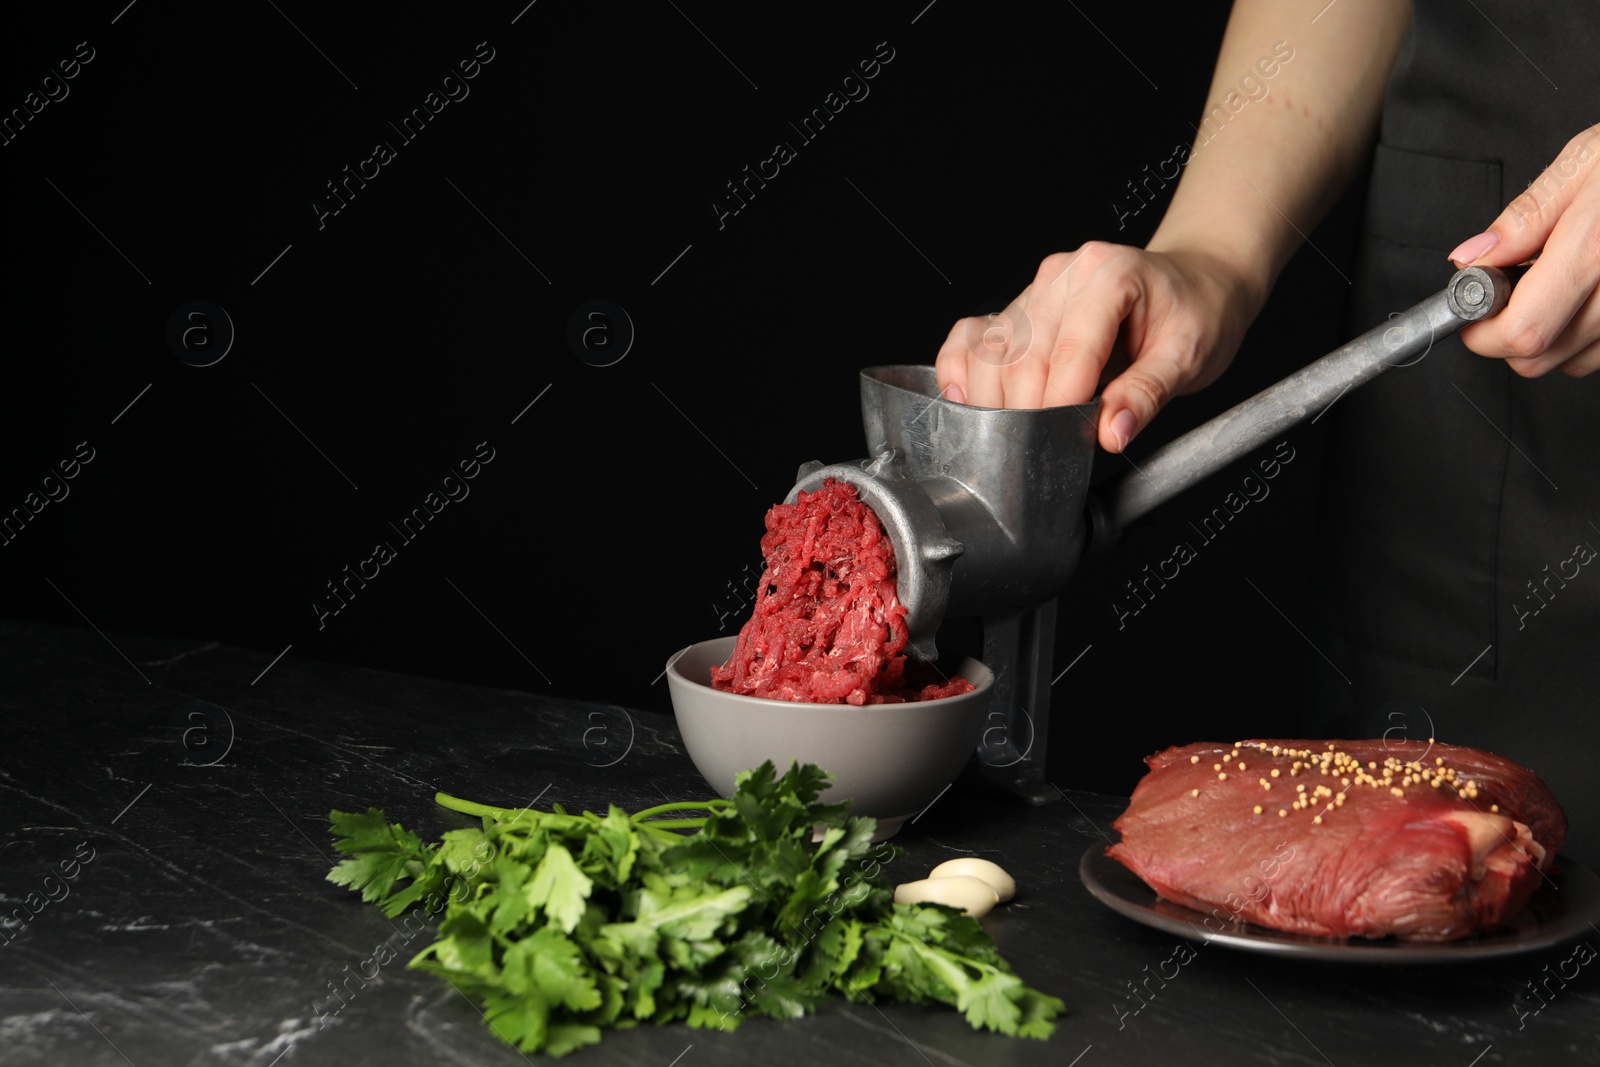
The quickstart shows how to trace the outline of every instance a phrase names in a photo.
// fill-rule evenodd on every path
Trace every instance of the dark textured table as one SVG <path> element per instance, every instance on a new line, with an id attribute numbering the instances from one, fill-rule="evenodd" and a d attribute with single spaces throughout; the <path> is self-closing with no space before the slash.
<path id="1" fill-rule="evenodd" d="M 0 625 L 0 693 L 6 726 L 0 765 L 0 1063 L 60 1065 L 516 1065 L 525 1057 L 491 1037 L 473 1005 L 437 980 L 402 968 L 413 950 L 374 907 L 329 883 L 328 810 L 377 807 L 427 836 L 471 822 L 431 803 L 436 788 L 495 803 L 637 808 L 708 793 L 663 715 L 290 659 L 193 642 L 13 623 Z M 983 921 L 1023 978 L 1067 1003 L 1056 1034 L 1047 1044 L 971 1032 L 954 1010 L 834 1003 L 802 1021 L 750 1020 L 731 1036 L 674 1026 L 615 1032 L 568 1063 L 696 1067 L 719 1063 L 911 1064 L 1403 1064 L 1600 1063 L 1600 965 L 1571 968 L 1576 943 L 1520 957 L 1443 967 L 1373 968 L 1278 959 L 1185 943 L 1118 917 L 1089 896 L 1075 873 L 1080 855 L 1101 839 L 1121 800 L 1077 792 L 1044 809 L 1011 807 L 950 792 L 897 837 L 910 855 L 889 873 L 912 878 L 950 856 L 974 852 L 998 860 L 1018 877 L 1019 898 Z M 401 951 L 369 981 L 354 973 L 386 941 Z"/>

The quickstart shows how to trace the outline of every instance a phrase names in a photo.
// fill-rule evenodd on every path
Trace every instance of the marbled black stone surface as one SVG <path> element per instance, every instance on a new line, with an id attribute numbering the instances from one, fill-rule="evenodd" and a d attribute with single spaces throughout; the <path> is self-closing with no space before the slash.
<path id="1" fill-rule="evenodd" d="M 402 968 L 423 935 L 409 945 L 376 909 L 323 879 L 332 862 L 327 811 L 375 806 L 427 837 L 471 821 L 432 804 L 435 789 L 496 803 L 629 808 L 710 794 L 681 747 L 673 721 L 658 714 L 293 659 L 279 661 L 205 641 L 182 642 L 27 623 L 0 623 L 0 1064 L 158 1067 L 435 1064 L 514 1065 L 526 1058 L 492 1038 L 472 1004 L 440 981 Z M 972 1032 L 953 1010 L 835 1003 L 800 1021 L 750 1020 L 731 1036 L 674 1026 L 615 1032 L 567 1063 L 694 1067 L 722 1063 L 966 1065 L 1021 1064 L 1407 1064 L 1600 1063 L 1600 965 L 1584 965 L 1568 980 L 1579 941 L 1517 958 L 1428 967 L 1365 967 L 1262 957 L 1211 945 L 1192 946 L 1119 917 L 1095 901 L 1077 879 L 1078 858 L 1102 840 L 1123 800 L 1073 791 L 1046 808 L 1015 807 L 950 791 L 896 838 L 909 854 L 890 874 L 903 881 L 956 854 L 980 854 L 1015 873 L 1019 897 L 983 920 L 1021 976 L 1067 1003 L 1055 1036 L 1044 1044 Z M 386 941 L 401 952 L 370 981 L 350 977 Z"/>

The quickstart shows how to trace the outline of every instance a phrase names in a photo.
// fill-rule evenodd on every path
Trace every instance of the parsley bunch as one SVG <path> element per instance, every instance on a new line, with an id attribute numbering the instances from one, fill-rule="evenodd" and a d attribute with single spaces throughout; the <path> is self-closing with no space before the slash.
<path id="1" fill-rule="evenodd" d="M 602 1028 L 685 1020 L 691 1026 L 732 1031 L 747 1010 L 779 1018 L 799 1018 L 835 992 L 852 1000 L 940 1001 L 960 1009 L 973 1027 L 1045 1039 L 1063 1002 L 1023 985 L 975 920 L 943 904 L 898 905 L 879 866 L 903 853 L 891 844 L 872 845 L 874 819 L 848 815 L 848 805 L 817 802 L 829 778 L 814 765 L 794 766 L 780 778 L 770 761 L 740 775 L 732 799 L 660 805 L 630 816 L 613 804 L 606 814 L 500 810 L 438 793 L 440 805 L 482 818 L 482 828 L 451 830 L 429 845 L 373 808 L 362 814 L 331 812 L 336 849 L 347 856 L 327 876 L 395 917 L 412 908 L 444 915 L 435 939 L 408 964 L 446 979 L 480 1005 L 493 1032 L 525 1052 L 567 1053 L 600 1040 Z"/>

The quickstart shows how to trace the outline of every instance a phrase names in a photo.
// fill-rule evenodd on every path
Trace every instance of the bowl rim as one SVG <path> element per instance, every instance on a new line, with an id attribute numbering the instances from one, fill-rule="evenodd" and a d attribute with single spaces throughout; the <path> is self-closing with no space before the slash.
<path id="1" fill-rule="evenodd" d="M 981 668 L 985 677 L 971 692 L 925 701 L 910 701 L 899 704 L 875 704 L 853 705 L 843 702 L 822 703 L 780 700 L 730 692 L 713 688 L 708 681 L 693 678 L 677 669 L 680 659 L 693 650 L 719 641 L 730 640 L 737 641 L 737 635 L 706 639 L 687 645 L 675 652 L 668 658 L 665 671 L 670 683 L 673 679 L 705 689 L 713 693 L 747 703 L 750 707 L 764 707 L 792 711 L 797 705 L 818 709 L 838 708 L 856 712 L 878 709 L 917 707 L 921 708 L 944 707 L 957 700 L 969 701 L 992 688 L 995 682 L 994 671 L 986 664 L 971 656 L 962 656 L 963 673 L 966 664 L 971 663 Z"/>

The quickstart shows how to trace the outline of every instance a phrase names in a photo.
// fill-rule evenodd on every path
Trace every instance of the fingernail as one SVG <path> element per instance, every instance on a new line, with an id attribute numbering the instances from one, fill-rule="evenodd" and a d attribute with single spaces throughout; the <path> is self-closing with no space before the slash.
<path id="1" fill-rule="evenodd" d="M 1498 233 L 1488 231 L 1474 236 L 1463 242 L 1448 254 L 1447 258 L 1455 263 L 1470 264 L 1496 246 L 1500 238 Z"/>
<path id="2" fill-rule="evenodd" d="M 1135 418 L 1129 410 L 1124 409 L 1116 414 L 1111 421 L 1110 432 L 1118 444 L 1117 452 L 1123 451 L 1131 441 L 1137 430 Z"/>
<path id="3" fill-rule="evenodd" d="M 953 383 L 945 389 L 947 398 L 954 403 L 965 404 L 965 397 L 964 392 L 960 386 Z"/>

